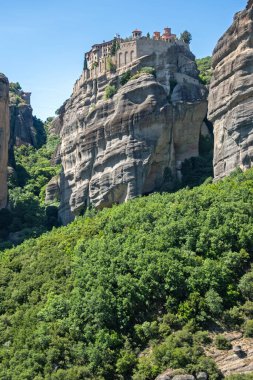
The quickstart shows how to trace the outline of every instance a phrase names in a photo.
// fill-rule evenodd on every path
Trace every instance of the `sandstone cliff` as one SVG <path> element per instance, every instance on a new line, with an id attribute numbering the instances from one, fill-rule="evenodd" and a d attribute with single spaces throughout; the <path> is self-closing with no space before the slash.
<path id="1" fill-rule="evenodd" d="M 236 14 L 232 25 L 221 38 L 218 42 L 213 54 L 213 75 L 210 86 L 209 103 L 209 118 L 214 126 L 214 175 L 216 179 L 222 178 L 238 167 L 245 169 L 252 167 L 253 153 L 253 63 L 252 59 L 253 51 L 253 1 L 250 0 L 245 10 Z"/>
<path id="2" fill-rule="evenodd" d="M 36 146 L 36 133 L 35 129 L 33 125 L 33 117 L 32 108 L 30 104 L 30 93 L 23 92 L 19 84 L 20 83 L 11 83 L 10 86 L 10 145 L 13 146 L 15 145 L 18 146 L 26 144 Z"/>
<path id="3" fill-rule="evenodd" d="M 55 129 L 61 132 L 61 159 L 63 167 L 60 182 L 61 205 L 60 213 L 63 223 L 67 223 L 91 204 L 99 208 L 123 202 L 130 198 L 158 190 L 167 190 L 172 188 L 176 178 L 180 177 L 181 164 L 187 158 L 198 155 L 200 129 L 207 110 L 206 93 L 205 87 L 200 85 L 194 57 L 186 45 L 168 44 L 167 52 L 153 54 L 136 60 L 113 74 L 108 73 L 97 78 L 85 80 L 81 79 L 76 83 L 71 98 L 59 109 L 59 116 L 55 122 Z M 121 75 L 129 69 L 132 75 L 143 67 L 154 67 L 157 76 L 150 74 L 138 75 L 123 85 L 120 84 Z M 105 100 L 105 91 L 108 84 L 117 89 L 117 93 L 110 99 Z"/>
<path id="4" fill-rule="evenodd" d="M 7 78 L 2 74 L 0 74 L 0 208 L 6 207 L 7 201 L 7 174 L 8 152 L 9 130 L 9 83 Z"/>

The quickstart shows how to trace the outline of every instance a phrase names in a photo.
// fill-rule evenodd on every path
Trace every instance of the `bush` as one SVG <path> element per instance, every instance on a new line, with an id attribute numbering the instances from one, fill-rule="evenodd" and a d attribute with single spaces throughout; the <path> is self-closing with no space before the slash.
<path id="1" fill-rule="evenodd" d="M 182 34 L 181 32 L 180 39 L 180 40 L 186 43 L 186 44 L 190 44 L 191 40 L 192 40 L 192 36 L 191 33 L 185 30 Z"/>
<path id="2" fill-rule="evenodd" d="M 230 350 L 232 348 L 232 344 L 231 343 L 224 335 L 220 334 L 215 337 L 215 346 L 220 350 Z"/>
<path id="3" fill-rule="evenodd" d="M 212 58 L 209 56 L 201 59 L 197 59 L 196 61 L 198 70 L 199 70 L 199 79 L 201 83 L 205 85 L 209 85 L 211 80 L 212 73 L 212 69 L 211 64 Z"/>
<path id="4" fill-rule="evenodd" d="M 239 284 L 239 288 L 245 298 L 251 301 L 253 301 L 253 270 L 244 275 L 241 279 Z"/>
<path id="5" fill-rule="evenodd" d="M 235 374 L 227 376 L 226 375 L 226 380 L 253 380 L 253 373 L 246 373 L 244 374 Z"/>
<path id="6" fill-rule="evenodd" d="M 245 337 L 253 338 L 253 320 L 247 320 L 245 324 L 244 333 Z"/>
<path id="7" fill-rule="evenodd" d="M 112 85 L 108 85 L 105 89 L 104 99 L 107 100 L 113 97 L 117 92 L 116 86 Z"/>
<path id="8" fill-rule="evenodd" d="M 131 78 L 131 71 L 129 70 L 127 71 L 120 76 L 120 83 L 122 86 L 126 84 Z"/>
<path id="9" fill-rule="evenodd" d="M 111 73 L 115 73 L 116 71 L 116 65 L 112 62 L 112 58 L 110 57 L 108 57 L 106 63 L 107 68 Z"/>
<path id="10" fill-rule="evenodd" d="M 154 68 L 152 67 L 144 67 L 140 69 L 136 74 L 131 77 L 131 80 L 133 80 L 137 79 L 143 75 L 147 74 L 155 76 L 156 74 L 156 72 Z"/>

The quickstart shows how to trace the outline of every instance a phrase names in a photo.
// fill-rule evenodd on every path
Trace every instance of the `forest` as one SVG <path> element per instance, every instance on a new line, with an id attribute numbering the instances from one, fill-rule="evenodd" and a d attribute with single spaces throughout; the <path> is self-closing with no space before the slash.
<path id="1" fill-rule="evenodd" d="M 0 257 L 0 378 L 4 380 L 38 380 L 117 379 L 152 380 L 166 368 L 175 368 L 180 373 L 196 373 L 202 370 L 207 372 L 210 380 L 216 380 L 222 377 L 213 360 L 206 356 L 205 348 L 212 344 L 222 349 L 230 348 L 222 332 L 232 329 L 239 329 L 248 337 L 253 337 L 253 271 L 252 267 L 253 249 L 253 169 L 243 172 L 237 170 L 224 180 L 214 183 L 209 178 L 202 186 L 182 189 L 174 193 L 157 193 L 100 211 L 90 210 L 66 227 L 55 228 L 36 239 L 31 239 L 14 248 L 5 250 Z M 219 331 L 217 337 L 213 340 L 213 333 Z"/>

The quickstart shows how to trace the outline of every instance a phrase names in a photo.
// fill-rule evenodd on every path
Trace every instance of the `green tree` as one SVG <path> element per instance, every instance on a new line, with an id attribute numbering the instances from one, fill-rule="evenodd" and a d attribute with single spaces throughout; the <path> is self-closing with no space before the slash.
<path id="1" fill-rule="evenodd" d="M 186 43 L 186 44 L 190 44 L 191 40 L 192 40 L 192 36 L 191 33 L 186 30 L 180 34 L 180 40 Z"/>

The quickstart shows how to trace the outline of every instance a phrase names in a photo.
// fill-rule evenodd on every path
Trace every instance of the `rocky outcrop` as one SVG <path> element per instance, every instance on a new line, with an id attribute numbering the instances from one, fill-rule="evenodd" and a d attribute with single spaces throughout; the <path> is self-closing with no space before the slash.
<path id="1" fill-rule="evenodd" d="M 32 108 L 30 104 L 30 93 L 23 92 L 20 88 L 14 87 L 20 84 L 11 84 L 12 86 L 10 92 L 10 146 L 31 145 L 36 147 L 36 132 L 33 121 L 33 112 Z"/>
<path id="2" fill-rule="evenodd" d="M 178 373 L 183 373 L 184 371 L 179 369 L 175 370 L 171 369 L 167 369 L 167 370 L 158 376 L 155 380 L 208 380 L 208 376 L 206 372 L 200 372 L 196 374 L 196 376 L 191 375 L 187 374 L 175 374 Z"/>
<path id="3" fill-rule="evenodd" d="M 244 374 L 253 373 L 253 338 L 244 338 L 240 332 L 233 332 L 224 334 L 229 341 L 231 342 L 232 346 L 232 350 L 218 350 L 214 345 L 206 350 L 206 354 L 214 359 L 218 367 L 224 376 L 227 376 L 231 374 Z"/>
<path id="4" fill-rule="evenodd" d="M 6 207 L 7 201 L 7 174 L 8 152 L 9 130 L 9 83 L 7 78 L 2 74 L 0 74 L 0 208 Z"/>
<path id="5" fill-rule="evenodd" d="M 71 98 L 59 109 L 59 116 L 55 123 L 61 137 L 61 160 L 63 167 L 60 183 L 61 202 L 60 215 L 64 224 L 68 222 L 90 205 L 100 208 L 125 201 L 136 196 L 159 190 L 167 190 L 172 188 L 176 179 L 180 177 L 181 164 L 185 159 L 198 155 L 200 129 L 207 111 L 206 90 L 204 86 L 200 85 L 194 57 L 187 46 L 175 44 L 168 44 L 168 51 L 143 57 L 120 69 L 114 74 L 108 73 L 97 78 L 77 81 Z M 124 85 L 120 85 L 120 76 L 129 69 L 133 75 L 142 67 L 153 67 L 156 71 L 156 77 L 151 74 L 144 74 L 130 80 Z M 105 91 L 108 84 L 117 89 L 117 93 L 111 99 L 105 100 Z"/>
<path id="6" fill-rule="evenodd" d="M 245 169 L 252 167 L 253 157 L 253 62 L 252 58 L 253 52 L 253 2 L 250 0 L 245 10 L 236 14 L 232 25 L 221 38 L 214 50 L 213 57 L 213 75 L 210 86 L 209 103 L 209 120 L 214 124 L 214 175 L 216 179 L 222 178 L 238 167 Z"/>
<path id="7" fill-rule="evenodd" d="M 46 187 L 46 193 L 45 200 L 46 204 L 49 204 L 60 201 L 59 200 L 60 195 L 59 180 L 59 176 L 54 176 L 49 182 Z"/>

